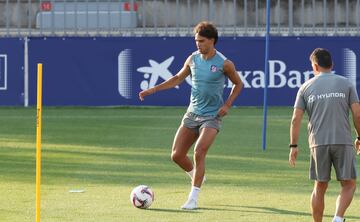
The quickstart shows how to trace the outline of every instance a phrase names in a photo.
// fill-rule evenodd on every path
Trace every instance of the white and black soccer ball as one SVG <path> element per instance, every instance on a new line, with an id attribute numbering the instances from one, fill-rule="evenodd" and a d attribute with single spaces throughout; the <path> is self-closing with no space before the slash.
<path id="1" fill-rule="evenodd" d="M 145 209 L 149 207 L 153 203 L 154 199 L 154 192 L 148 186 L 144 185 L 139 185 L 133 189 L 130 195 L 130 200 L 133 205 L 134 206 L 138 208 Z"/>

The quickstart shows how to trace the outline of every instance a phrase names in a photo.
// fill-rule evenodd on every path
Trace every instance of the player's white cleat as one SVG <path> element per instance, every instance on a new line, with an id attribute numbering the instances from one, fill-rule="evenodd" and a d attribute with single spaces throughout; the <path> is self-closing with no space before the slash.
<path id="1" fill-rule="evenodd" d="M 188 199 L 185 203 L 185 204 L 181 206 L 181 209 L 188 210 L 193 210 L 197 209 L 197 201 L 194 199 Z"/>

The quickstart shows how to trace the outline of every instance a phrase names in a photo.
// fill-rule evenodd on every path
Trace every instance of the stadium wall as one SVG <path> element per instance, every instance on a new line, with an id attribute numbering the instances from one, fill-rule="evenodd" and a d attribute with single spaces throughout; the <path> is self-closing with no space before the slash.
<path id="1" fill-rule="evenodd" d="M 11 105 L 18 106 L 36 104 L 36 63 L 43 63 L 43 104 L 47 106 L 106 106 L 129 105 L 168 106 L 186 106 L 189 100 L 191 80 L 187 79 L 179 87 L 158 93 L 147 98 L 141 103 L 138 98 L 138 92 L 161 82 L 176 74 L 181 68 L 185 60 L 195 49 L 194 39 L 190 37 L 154 37 L 142 38 L 138 37 L 82 38 L 28 38 L 28 54 L 24 48 L 26 40 L 15 38 L 0 38 L 0 105 Z M 327 48 L 332 52 L 335 65 L 334 69 L 335 73 L 346 76 L 354 84 L 359 85 L 358 74 L 360 47 L 360 37 L 272 37 L 270 41 L 269 80 L 268 103 L 273 106 L 292 106 L 299 86 L 305 81 L 313 76 L 309 60 L 309 56 L 313 49 L 317 47 Z M 249 106 L 261 106 L 263 102 L 264 75 L 264 38 L 258 37 L 222 37 L 216 48 L 235 63 L 237 70 L 245 85 L 243 92 L 234 105 Z M 225 82 L 225 97 L 230 92 L 231 82 Z M 23 73 L 28 73 L 28 86 L 26 82 L 27 76 Z M 28 104 L 24 102 L 28 96 Z M 28 66 L 23 63 L 28 60 Z"/>

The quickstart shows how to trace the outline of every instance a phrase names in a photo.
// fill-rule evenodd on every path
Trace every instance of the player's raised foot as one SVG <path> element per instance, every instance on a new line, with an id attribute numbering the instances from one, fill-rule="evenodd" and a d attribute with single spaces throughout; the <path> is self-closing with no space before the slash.
<path id="1" fill-rule="evenodd" d="M 185 204 L 181 206 L 181 209 L 188 210 L 193 210 L 197 209 L 197 201 L 193 199 L 188 199 L 185 203 Z"/>
<path id="2" fill-rule="evenodd" d="M 206 180 L 206 176 L 204 176 L 202 182 L 202 186 L 204 184 L 207 179 Z M 192 181 L 191 182 L 192 184 Z"/>
<path id="3" fill-rule="evenodd" d="M 204 175 L 202 182 L 202 186 L 204 184 L 206 180 L 206 176 Z"/>
<path id="4" fill-rule="evenodd" d="M 334 217 L 332 221 L 333 222 L 345 222 L 345 218 L 341 219 L 337 218 Z"/>

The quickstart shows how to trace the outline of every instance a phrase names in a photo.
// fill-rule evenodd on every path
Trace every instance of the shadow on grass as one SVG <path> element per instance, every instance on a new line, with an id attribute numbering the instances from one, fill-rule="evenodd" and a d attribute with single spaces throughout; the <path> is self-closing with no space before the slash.
<path id="1" fill-rule="evenodd" d="M 233 211 L 238 211 L 251 213 L 272 214 L 288 215 L 297 216 L 306 216 L 311 217 L 311 214 L 306 212 L 293 211 L 289 210 L 276 208 L 272 207 L 262 207 L 250 206 L 230 205 L 220 205 L 218 206 L 230 208 L 232 209 L 214 208 L 202 208 L 206 210 Z M 360 218 L 359 216 L 351 216 L 349 215 L 345 217 L 348 219 L 359 220 Z M 334 216 L 332 215 L 324 215 L 324 218 L 331 218 Z"/>
<path id="2" fill-rule="evenodd" d="M 200 213 L 199 211 L 193 210 L 187 210 L 175 209 L 171 209 L 155 208 L 151 208 L 147 210 L 160 212 L 171 213 Z"/>
<path id="3" fill-rule="evenodd" d="M 70 144 L 69 147 L 63 145 L 59 147 L 53 144 L 43 152 L 42 166 L 43 178 L 47 178 L 44 183 L 49 184 L 59 183 L 59 181 L 79 181 L 83 183 L 110 184 L 127 184 L 132 185 L 138 182 L 140 177 L 142 180 L 147 179 L 141 183 L 154 184 L 162 184 L 167 183 L 171 184 L 184 182 L 184 178 L 176 176 L 173 172 L 182 173 L 170 160 L 168 151 L 158 152 L 154 153 L 150 149 L 138 148 L 113 148 L 109 149 L 98 147 L 77 146 L 73 147 Z M 35 170 L 35 156 L 34 149 L 19 146 L 11 143 L 9 147 L 1 147 L 0 170 L 0 174 L 8 181 L 14 181 L 32 183 L 34 178 Z M 248 181 L 228 178 L 226 183 L 222 180 L 214 179 L 212 184 L 217 184 L 229 186 L 244 186 L 253 185 L 253 183 Z M 233 166 L 238 164 L 239 160 L 227 160 L 214 158 L 219 165 L 229 164 Z M 255 173 L 267 167 L 258 165 L 259 170 L 254 170 Z M 264 187 L 262 183 L 268 183 L 268 181 L 263 182 L 257 181 L 258 186 Z M 238 169 L 235 168 L 228 172 L 238 173 Z M 154 175 L 149 178 L 149 174 Z M 241 162 L 248 162 L 242 160 Z"/>

